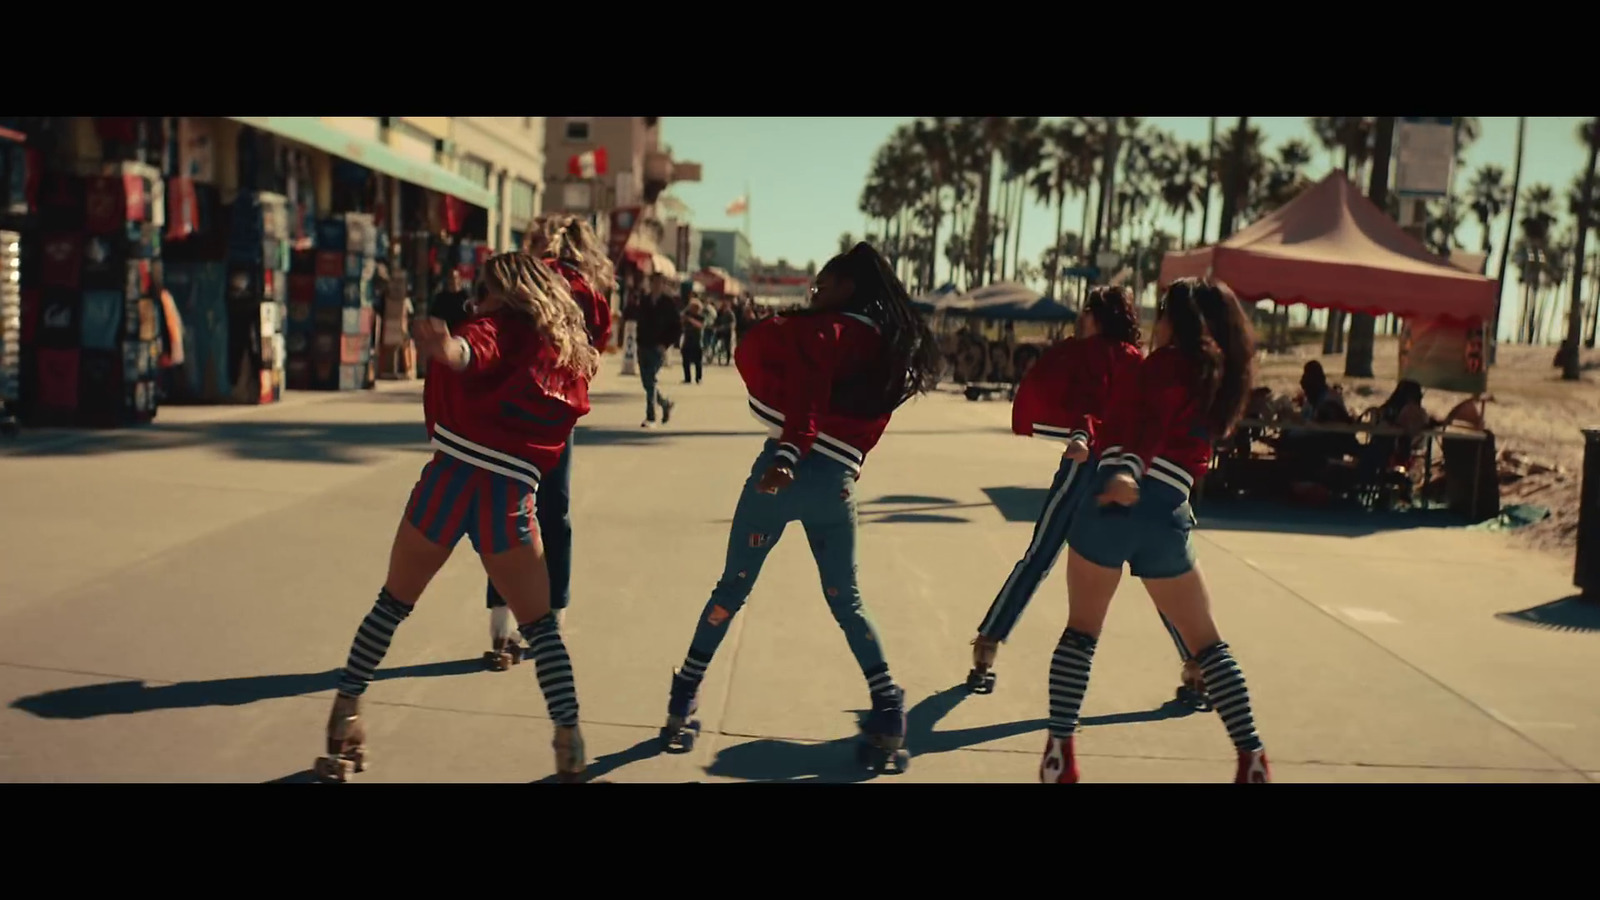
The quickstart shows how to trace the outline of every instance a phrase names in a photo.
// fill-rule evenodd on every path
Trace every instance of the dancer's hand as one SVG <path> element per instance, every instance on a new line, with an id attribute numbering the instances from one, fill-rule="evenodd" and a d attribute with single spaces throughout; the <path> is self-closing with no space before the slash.
<path id="1" fill-rule="evenodd" d="M 775 494 L 792 483 L 795 477 L 793 470 L 786 465 L 780 463 L 772 466 L 768 469 L 759 482 L 757 488 L 761 493 Z"/>
<path id="2" fill-rule="evenodd" d="M 449 327 L 443 320 L 431 317 L 414 320 L 412 327 L 412 335 L 417 344 L 418 351 L 431 358 L 442 355 L 443 349 L 451 336 Z"/>
<path id="3" fill-rule="evenodd" d="M 1087 444 L 1080 439 L 1072 439 L 1067 445 L 1064 455 L 1066 458 L 1080 463 L 1086 461 L 1089 455 L 1089 448 Z"/>
<path id="4" fill-rule="evenodd" d="M 1131 475 L 1124 473 L 1117 473 L 1109 479 L 1102 493 L 1098 496 L 1097 501 L 1101 506 L 1110 505 L 1116 505 L 1130 507 L 1139 502 L 1140 490 L 1138 483 Z"/>

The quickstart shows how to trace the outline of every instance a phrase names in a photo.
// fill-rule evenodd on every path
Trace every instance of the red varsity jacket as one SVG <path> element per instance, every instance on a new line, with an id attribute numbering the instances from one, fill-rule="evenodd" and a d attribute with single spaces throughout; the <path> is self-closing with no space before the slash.
<path id="1" fill-rule="evenodd" d="M 1136 380 L 1141 357 L 1139 347 L 1096 335 L 1088 338 L 1068 338 L 1049 347 L 1029 371 L 1019 386 L 1012 406 L 1012 427 L 1015 434 L 1064 441 L 1077 438 L 1098 449 L 1097 432 L 1101 431 L 1112 385 Z"/>
<path id="2" fill-rule="evenodd" d="M 1210 465 L 1212 441 L 1196 386 L 1195 365 L 1176 348 L 1164 347 L 1153 352 L 1139 367 L 1137 379 L 1127 379 L 1127 386 L 1114 384 L 1100 466 L 1121 466 L 1139 479 L 1152 478 L 1188 494 Z"/>
<path id="3" fill-rule="evenodd" d="M 867 317 L 853 313 L 824 313 L 811 315 L 769 318 L 753 327 L 739 340 L 734 360 L 748 390 L 750 410 L 781 443 L 778 456 L 794 464 L 813 451 L 845 464 L 856 476 L 891 419 L 890 414 L 868 420 L 833 413 L 829 406 L 834 382 L 857 372 L 874 359 L 880 348 L 879 328 Z"/>
<path id="4" fill-rule="evenodd" d="M 590 411 L 587 379 L 553 367 L 553 352 L 528 320 L 504 312 L 472 318 L 453 331 L 472 348 L 468 367 L 458 373 L 438 359 L 430 361 L 424 399 L 425 419 L 432 445 L 438 450 L 481 468 L 537 486 L 542 473 L 555 465 L 578 419 Z"/>
<path id="5" fill-rule="evenodd" d="M 586 327 L 592 346 L 598 351 L 604 352 L 609 342 L 612 328 L 612 315 L 607 299 L 591 286 L 570 262 L 547 257 L 544 262 L 562 275 L 568 283 L 573 297 L 583 312 Z"/>

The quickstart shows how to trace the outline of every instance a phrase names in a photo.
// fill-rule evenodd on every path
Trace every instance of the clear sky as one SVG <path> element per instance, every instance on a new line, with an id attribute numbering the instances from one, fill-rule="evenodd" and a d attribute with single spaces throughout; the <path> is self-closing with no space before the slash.
<path id="1" fill-rule="evenodd" d="M 820 263 L 836 252 L 839 234 L 847 231 L 860 237 L 866 225 L 856 206 L 874 152 L 906 118 L 836 117 L 667 117 L 662 120 L 663 138 L 678 159 L 704 163 L 703 183 L 677 185 L 671 190 L 694 210 L 694 221 L 702 228 L 740 227 L 743 219 L 725 216 L 726 205 L 749 190 L 752 249 L 759 258 L 802 264 L 809 259 Z M 1580 117 L 1535 117 L 1529 118 L 1522 184 L 1547 183 L 1561 195 L 1588 159 L 1575 134 Z M 1492 161 L 1506 168 L 1508 183 L 1515 156 L 1515 117 L 1483 117 L 1483 137 L 1467 151 L 1468 167 L 1456 176 L 1463 187 L 1476 167 Z M 1319 149 L 1305 118 L 1251 118 L 1251 123 L 1262 129 L 1270 149 L 1298 136 L 1318 150 L 1308 174 L 1324 173 L 1335 162 Z M 1035 261 L 1054 238 L 1054 211 L 1035 204 L 1024 210 L 1021 247 L 1024 256 Z M 1145 120 L 1188 141 L 1204 145 L 1209 119 L 1202 117 L 1152 117 Z M 1482 230 L 1470 219 L 1457 234 L 1469 250 L 1479 248 Z M 1075 229 L 1081 217 L 1080 200 L 1069 199 L 1065 217 L 1067 231 Z M 1237 118 L 1219 118 L 1218 131 L 1231 127 Z M 1177 235 L 1176 218 L 1162 226 Z M 1497 229 L 1493 239 L 1497 255 L 1502 233 Z M 1191 239 L 1198 226 L 1198 217 L 1190 218 Z M 1218 202 L 1213 199 L 1213 230 Z"/>

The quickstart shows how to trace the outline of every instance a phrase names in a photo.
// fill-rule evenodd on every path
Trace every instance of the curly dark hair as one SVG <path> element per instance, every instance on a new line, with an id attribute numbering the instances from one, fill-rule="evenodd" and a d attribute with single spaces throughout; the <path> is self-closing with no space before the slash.
<path id="1" fill-rule="evenodd" d="M 1197 389 L 1200 396 L 1205 423 L 1215 437 L 1227 437 L 1243 413 L 1253 384 L 1254 373 L 1255 337 L 1249 319 L 1236 296 L 1225 284 L 1210 279 L 1182 278 L 1170 285 L 1158 306 L 1158 319 L 1165 318 L 1170 325 L 1174 346 L 1197 365 Z"/>
<path id="2" fill-rule="evenodd" d="M 886 259 L 870 245 L 862 241 L 848 251 L 831 259 L 820 271 L 847 278 L 853 285 L 853 295 L 841 311 L 864 315 L 879 326 L 882 342 L 879 356 L 862 370 L 835 382 L 830 403 L 835 412 L 854 417 L 874 419 L 892 412 L 912 397 L 929 392 L 937 385 L 944 359 L 933 332 Z M 811 315 L 822 311 L 809 309 L 795 315 Z"/>
<path id="3" fill-rule="evenodd" d="M 1098 285 L 1090 290 L 1083 306 L 1083 314 L 1093 317 L 1099 334 L 1110 340 L 1138 346 L 1142 340 L 1139 311 L 1131 291 L 1122 286 Z"/>

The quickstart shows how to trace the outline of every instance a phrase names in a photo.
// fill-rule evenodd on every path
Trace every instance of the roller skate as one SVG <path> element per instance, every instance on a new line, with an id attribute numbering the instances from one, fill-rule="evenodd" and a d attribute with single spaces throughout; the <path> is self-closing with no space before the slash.
<path id="1" fill-rule="evenodd" d="M 1061 738 L 1051 735 L 1048 739 L 1041 765 L 1039 775 L 1041 783 L 1052 784 L 1074 784 L 1079 782 L 1079 774 L 1075 758 L 1074 737 Z"/>
<path id="2" fill-rule="evenodd" d="M 888 774 L 891 770 L 903 773 L 909 769 L 910 754 L 904 747 L 906 728 L 906 715 L 904 707 L 904 691 L 898 687 L 887 693 L 873 696 L 873 708 L 862 728 L 861 740 L 857 746 L 857 759 L 860 764 L 872 769 L 878 774 Z"/>
<path id="3" fill-rule="evenodd" d="M 556 726 L 553 745 L 555 753 L 557 778 L 559 783 L 581 783 L 586 769 L 586 760 L 585 747 L 579 726 Z"/>
<path id="4" fill-rule="evenodd" d="M 366 770 L 365 729 L 360 717 L 359 698 L 338 694 L 335 699 L 327 727 L 327 755 L 317 759 L 312 771 L 319 781 L 326 783 L 346 783 L 352 774 Z"/>
<path id="5" fill-rule="evenodd" d="M 973 653 L 973 666 L 968 674 L 965 687 L 970 693 L 990 695 L 994 689 L 996 677 L 992 670 L 997 656 L 999 641 L 980 635 L 972 641 Z"/>
<path id="6" fill-rule="evenodd" d="M 1194 659 L 1184 661 L 1181 679 L 1181 683 L 1176 692 L 1175 699 L 1179 702 L 1196 710 L 1205 711 L 1211 709 L 1210 699 L 1204 683 L 1204 678 L 1199 665 Z"/>
<path id="7" fill-rule="evenodd" d="M 1233 783 L 1268 783 L 1272 781 L 1269 763 L 1265 751 L 1259 750 L 1239 751 L 1237 772 Z"/>
<path id="8" fill-rule="evenodd" d="M 697 694 L 699 684 L 680 676 L 679 670 L 674 670 L 669 700 L 668 717 L 659 734 L 662 749 L 670 753 L 686 753 L 692 751 L 701 729 L 700 721 L 692 717 L 698 709 Z"/>
<path id="9" fill-rule="evenodd" d="M 487 668 L 492 671 L 505 671 L 523 660 L 526 648 L 518 639 L 515 623 L 506 607 L 496 607 L 491 609 L 491 631 L 492 649 L 484 653 L 483 660 Z"/>

